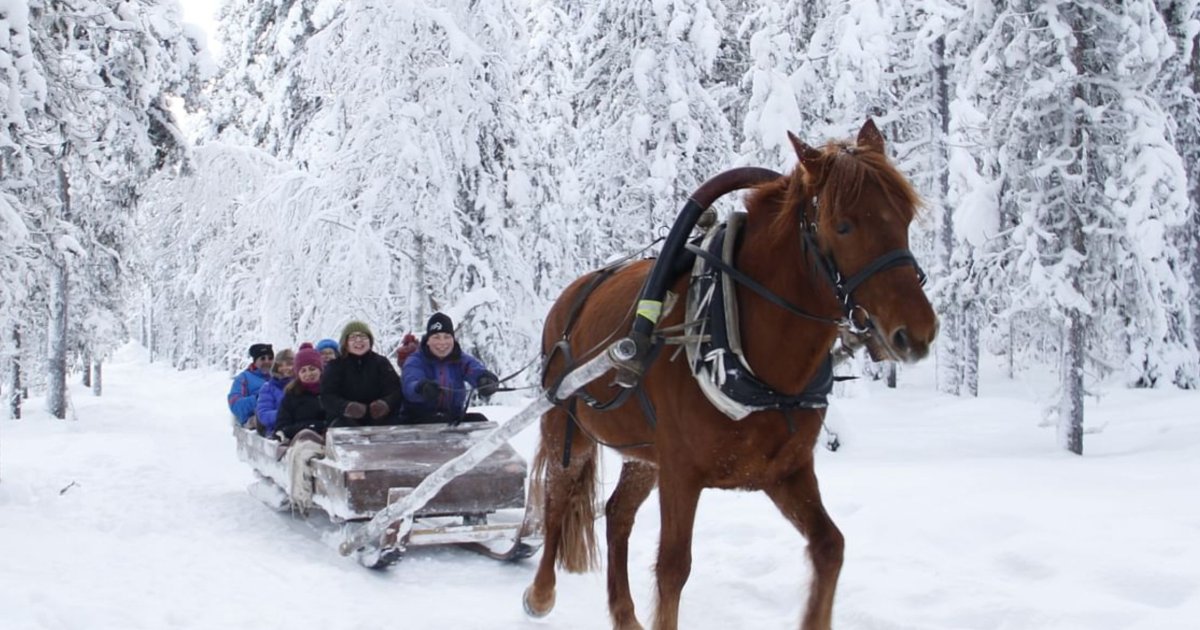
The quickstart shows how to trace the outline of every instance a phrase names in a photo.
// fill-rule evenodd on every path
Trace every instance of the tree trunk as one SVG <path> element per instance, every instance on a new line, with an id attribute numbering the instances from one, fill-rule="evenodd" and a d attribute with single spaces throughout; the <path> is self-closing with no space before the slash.
<path id="1" fill-rule="evenodd" d="M 1060 441 L 1064 448 L 1078 455 L 1082 455 L 1083 443 L 1084 396 L 1083 380 L 1084 346 L 1084 330 L 1085 326 L 1082 315 L 1073 309 L 1069 314 L 1066 324 L 1065 341 L 1061 380 L 1062 399 L 1060 403 L 1059 422 Z"/>
<path id="2" fill-rule="evenodd" d="M 948 301 L 942 303 L 943 309 L 939 315 L 940 325 L 937 343 L 936 368 L 937 389 L 941 392 L 957 396 L 961 394 L 961 374 L 963 370 L 962 359 L 956 341 L 959 337 L 958 330 L 962 317 L 956 302 Z"/>
<path id="3" fill-rule="evenodd" d="M 155 309 L 154 303 L 152 298 L 148 313 L 148 331 L 149 343 L 147 346 L 149 357 L 149 362 L 154 363 L 157 359 L 157 348 L 158 342 L 154 309 Z"/>
<path id="4" fill-rule="evenodd" d="M 1196 348 L 1200 348 L 1200 290 L 1195 290 L 1196 283 L 1200 281 L 1200 176 L 1194 174 L 1189 180 L 1188 195 L 1191 202 L 1189 209 L 1192 228 L 1190 232 L 1190 252 L 1193 289 L 1191 303 L 1192 307 L 1193 339 Z M 1200 93 L 1200 35 L 1193 35 L 1190 44 L 1191 55 L 1188 64 L 1192 95 Z M 1200 136 L 1200 129 L 1195 128 L 1195 123 L 1190 121 L 1186 122 L 1180 124 L 1190 127 L 1188 135 L 1194 139 Z M 1189 165 L 1196 174 L 1195 160 L 1190 160 Z M 1190 152 L 1180 152 L 1186 156 Z"/>
<path id="5" fill-rule="evenodd" d="M 83 368 L 81 382 L 85 387 L 91 387 L 91 356 L 90 352 L 85 352 L 82 363 L 83 363 Z"/>
<path id="6" fill-rule="evenodd" d="M 936 248 L 938 260 L 947 278 L 953 274 L 953 254 L 956 242 L 953 221 L 953 209 L 949 201 L 949 164 L 946 139 L 949 135 L 949 67 L 945 59 L 945 37 L 941 36 L 934 41 L 933 58 L 934 70 L 933 99 L 937 106 L 937 128 L 940 132 L 940 142 L 934 143 L 941 162 L 940 173 L 937 180 L 940 212 Z M 943 292 L 940 301 L 942 323 L 937 344 L 936 380 L 938 391 L 958 396 L 961 391 L 960 375 L 961 371 L 961 341 L 960 330 L 963 316 L 960 305 L 951 289 Z"/>
<path id="7" fill-rule="evenodd" d="M 103 380 L 102 375 L 102 360 L 97 360 L 93 365 L 93 371 L 91 387 L 94 395 L 98 397 L 102 395 L 102 384 Z"/>
<path id="8" fill-rule="evenodd" d="M 973 397 L 978 397 L 979 385 L 979 360 L 980 356 L 979 339 L 979 319 L 976 306 L 973 302 L 967 302 L 960 313 L 959 331 L 961 339 L 959 365 L 961 371 L 959 377 L 961 388 L 960 392 Z"/>
<path id="9" fill-rule="evenodd" d="M 143 301 L 141 317 L 140 334 L 140 342 L 143 347 L 148 349 L 150 344 L 149 336 L 150 320 L 150 308 L 151 301 L 149 295 L 149 289 L 143 289 Z"/>
<path id="10" fill-rule="evenodd" d="M 7 332 L 11 345 L 11 354 L 8 358 L 5 389 L 8 414 L 13 419 L 21 419 L 21 393 L 22 389 L 21 376 L 21 339 L 19 327 L 15 322 L 11 322 Z"/>
<path id="11" fill-rule="evenodd" d="M 1066 328 L 1063 343 L 1063 361 L 1060 374 L 1062 398 L 1060 402 L 1059 425 L 1060 442 L 1065 449 L 1082 456 L 1083 448 L 1085 336 L 1088 326 L 1087 315 L 1074 306 L 1068 306 L 1064 310 Z M 1085 271 L 1088 252 L 1083 216 L 1087 209 L 1087 187 L 1075 185 L 1067 188 L 1068 202 L 1066 216 L 1062 218 L 1061 255 L 1078 257 L 1079 266 L 1071 270 L 1069 283 L 1075 295 L 1084 295 L 1081 277 Z M 1087 181 L 1100 181 L 1093 178 L 1097 173 L 1090 172 L 1096 167 L 1089 159 L 1084 131 L 1088 123 L 1080 107 L 1073 105 L 1063 105 L 1072 109 L 1067 118 L 1069 129 L 1064 138 L 1076 158 L 1063 168 L 1072 176 Z M 1068 21 L 1076 35 L 1074 46 L 1071 52 L 1071 60 L 1080 71 L 1087 70 L 1086 54 L 1095 47 L 1089 32 L 1092 26 L 1086 23 L 1079 8 L 1075 6 Z M 1092 102 L 1082 80 L 1077 77 L 1071 90 L 1074 102 L 1080 104 Z"/>
<path id="12" fill-rule="evenodd" d="M 61 254 L 56 254 L 51 262 L 49 306 L 49 323 L 48 338 L 49 344 L 47 399 L 47 409 L 56 418 L 65 419 L 67 410 L 66 391 L 68 317 L 67 313 L 68 297 L 68 275 L 67 262 Z"/>
<path id="13" fill-rule="evenodd" d="M 1016 331 L 1015 318 L 1010 315 L 1008 319 L 1008 334 L 1007 371 L 1007 375 L 1010 380 L 1015 379 L 1015 359 L 1016 349 L 1014 340 Z"/>

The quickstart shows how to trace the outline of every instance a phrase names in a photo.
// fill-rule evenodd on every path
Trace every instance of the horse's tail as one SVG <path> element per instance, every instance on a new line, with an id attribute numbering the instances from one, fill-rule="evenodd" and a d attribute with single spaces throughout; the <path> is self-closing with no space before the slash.
<path id="1" fill-rule="evenodd" d="M 598 449 L 594 443 L 572 451 L 570 465 L 563 468 L 561 449 L 547 448 L 547 440 L 543 436 L 536 453 L 532 467 L 529 502 L 542 511 L 538 516 L 541 528 L 545 527 L 546 492 L 559 492 L 566 496 L 555 496 L 551 499 L 564 505 L 556 552 L 558 566 L 569 573 L 582 573 L 594 570 L 600 566 L 599 553 L 594 526 L 596 515 L 596 494 L 598 482 Z"/>

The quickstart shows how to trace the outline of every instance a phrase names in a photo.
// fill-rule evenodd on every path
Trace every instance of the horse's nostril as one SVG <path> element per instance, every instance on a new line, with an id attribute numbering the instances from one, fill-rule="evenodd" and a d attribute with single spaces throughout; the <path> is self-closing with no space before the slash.
<path id="1" fill-rule="evenodd" d="M 903 326 L 894 331 L 892 338 L 892 344 L 895 349 L 900 350 L 908 350 L 910 347 L 910 340 L 907 331 Z"/>

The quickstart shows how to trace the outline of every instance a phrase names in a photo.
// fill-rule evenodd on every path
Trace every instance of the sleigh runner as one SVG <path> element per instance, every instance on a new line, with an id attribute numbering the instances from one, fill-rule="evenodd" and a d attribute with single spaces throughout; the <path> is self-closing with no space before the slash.
<path id="1" fill-rule="evenodd" d="M 428 476 L 467 451 L 484 436 L 495 433 L 496 423 L 478 422 L 451 427 L 443 424 L 329 429 L 324 439 L 323 455 L 299 464 L 308 466 L 311 478 L 298 496 L 281 444 L 244 428 L 234 428 L 239 459 L 251 465 L 260 478 L 251 488 L 251 493 L 274 509 L 306 511 L 309 490 L 312 505 L 325 512 L 330 523 L 341 527 L 343 536 L 353 536 L 389 506 L 417 498 L 419 505 L 378 528 L 379 532 L 355 554 L 360 564 L 379 569 L 399 559 L 409 547 L 456 544 L 504 561 L 528 557 L 540 547 L 540 540 L 528 537 L 533 527 L 524 520 L 526 461 L 505 442 L 478 457 L 471 467 L 454 476 L 434 491 L 413 498 L 412 493 Z"/>

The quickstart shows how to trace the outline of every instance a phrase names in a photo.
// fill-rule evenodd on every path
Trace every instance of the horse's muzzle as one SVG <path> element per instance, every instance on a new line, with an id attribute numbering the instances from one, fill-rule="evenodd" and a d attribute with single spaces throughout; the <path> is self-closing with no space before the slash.
<path id="1" fill-rule="evenodd" d="M 904 325 L 897 326 L 885 335 L 880 335 L 887 350 L 892 356 L 893 360 L 910 363 L 918 361 L 928 356 L 931 344 L 938 332 L 938 323 L 935 317 L 927 326 L 912 327 Z"/>

